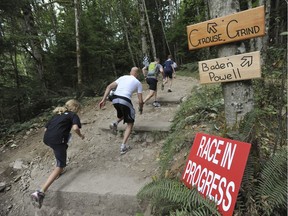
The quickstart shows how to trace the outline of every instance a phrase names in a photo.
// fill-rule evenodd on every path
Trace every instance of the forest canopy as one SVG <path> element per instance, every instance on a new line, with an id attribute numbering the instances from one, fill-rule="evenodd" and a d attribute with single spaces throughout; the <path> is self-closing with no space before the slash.
<path id="1" fill-rule="evenodd" d="M 6 126 L 18 122 L 23 122 L 36 116 L 44 110 L 53 105 L 62 97 L 70 96 L 77 97 L 101 95 L 107 83 L 119 76 L 128 73 L 132 66 L 143 67 L 143 57 L 148 56 L 151 60 L 155 56 L 159 57 L 162 63 L 170 53 L 179 66 L 211 58 L 217 56 L 217 46 L 193 51 L 188 51 L 186 26 L 204 21 L 209 20 L 209 1 L 189 0 L 184 1 L 176 0 L 163 1 L 125 0 L 120 1 L 110 0 L 21 0 L 2 0 L 0 4 L 0 84 L 1 104 L 0 113 L 2 121 Z M 287 37 L 280 34 L 286 31 L 287 21 L 287 5 L 285 1 L 271 1 L 268 14 L 269 28 L 265 45 L 266 54 L 272 48 L 276 56 L 269 64 L 279 65 L 281 61 L 280 57 L 287 48 L 282 45 L 287 43 Z M 240 0 L 240 10 L 245 10 L 261 5 L 259 1 Z M 252 50 L 252 44 L 248 39 L 245 43 L 247 51 Z M 264 64 L 262 68 L 267 68 Z"/>

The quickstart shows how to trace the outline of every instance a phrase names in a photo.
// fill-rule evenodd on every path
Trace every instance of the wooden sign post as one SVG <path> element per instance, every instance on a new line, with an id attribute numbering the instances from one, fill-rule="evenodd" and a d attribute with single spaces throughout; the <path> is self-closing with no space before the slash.
<path id="1" fill-rule="evenodd" d="M 259 7 L 244 11 L 234 14 L 223 17 L 218 18 L 200 23 L 193 25 L 187 26 L 188 45 L 190 50 L 222 44 L 256 37 L 265 35 L 265 22 L 264 5 Z"/>
<path id="2" fill-rule="evenodd" d="M 248 53 L 243 54 L 220 58 L 203 61 L 198 62 L 200 78 L 200 83 L 203 84 L 212 83 L 227 82 L 243 80 L 255 78 L 261 78 L 260 54 L 260 51 Z"/>

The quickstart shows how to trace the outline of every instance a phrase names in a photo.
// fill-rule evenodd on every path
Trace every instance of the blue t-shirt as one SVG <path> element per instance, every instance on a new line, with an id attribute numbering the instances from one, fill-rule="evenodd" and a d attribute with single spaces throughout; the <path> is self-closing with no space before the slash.
<path id="1" fill-rule="evenodd" d="M 43 140 L 45 144 L 50 145 L 68 144 L 67 143 L 69 138 L 69 134 L 73 125 L 77 124 L 79 128 L 81 128 L 81 124 L 79 116 L 75 113 L 73 112 L 67 111 L 62 114 L 55 115 L 45 126 L 46 129 Z"/>

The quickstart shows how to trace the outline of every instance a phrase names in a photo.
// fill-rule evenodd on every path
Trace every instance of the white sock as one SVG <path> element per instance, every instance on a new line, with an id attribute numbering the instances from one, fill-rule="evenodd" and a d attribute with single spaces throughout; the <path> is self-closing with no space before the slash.
<path id="1" fill-rule="evenodd" d="M 122 143 L 121 145 L 121 149 L 127 148 L 126 147 L 126 145 Z"/>

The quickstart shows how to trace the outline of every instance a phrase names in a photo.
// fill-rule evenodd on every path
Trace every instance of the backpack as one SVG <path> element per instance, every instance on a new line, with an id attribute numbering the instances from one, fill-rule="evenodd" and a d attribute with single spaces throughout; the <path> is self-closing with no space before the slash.
<path id="1" fill-rule="evenodd" d="M 157 74 L 156 75 L 157 63 L 155 62 L 151 62 L 148 67 L 148 72 L 147 76 L 156 76 Z"/>
<path id="2" fill-rule="evenodd" d="M 172 60 L 166 60 L 164 64 L 164 70 L 167 71 L 173 71 L 172 67 L 174 63 Z"/>

